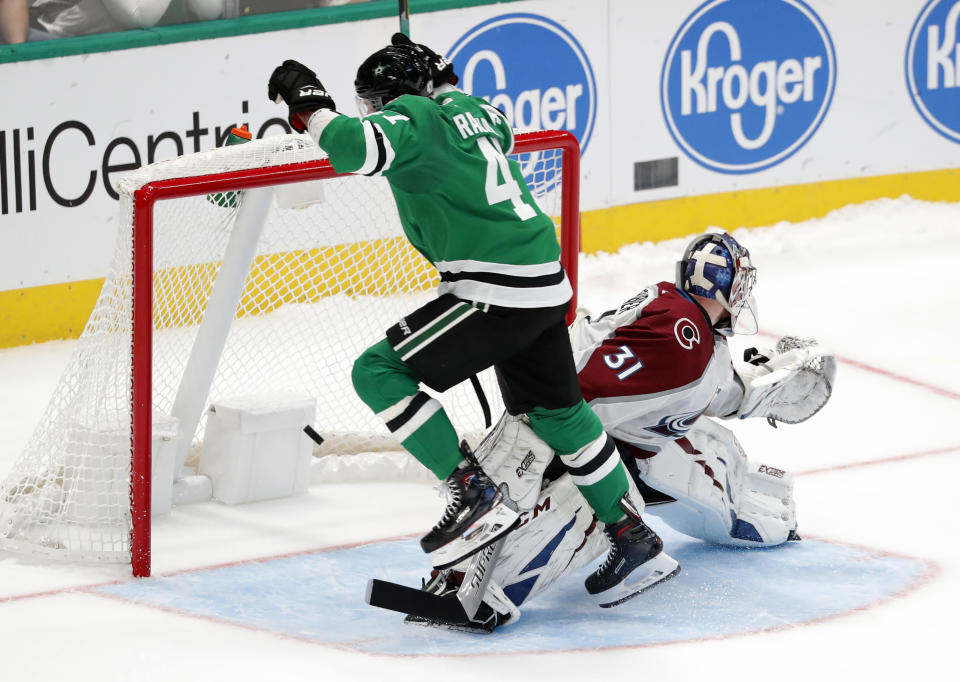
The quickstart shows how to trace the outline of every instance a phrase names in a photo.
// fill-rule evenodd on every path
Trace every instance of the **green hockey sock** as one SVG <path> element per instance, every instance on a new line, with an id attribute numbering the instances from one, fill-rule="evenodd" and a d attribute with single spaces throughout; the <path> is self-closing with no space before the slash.
<path id="1" fill-rule="evenodd" d="M 622 519 L 624 514 L 617 504 L 628 488 L 627 472 L 619 457 L 613 442 L 604 432 L 600 421 L 582 399 L 578 404 L 568 408 L 550 409 L 536 408 L 528 414 L 533 430 L 557 452 L 581 493 L 593 509 L 599 520 L 606 524 L 614 523 Z"/>
<path id="2" fill-rule="evenodd" d="M 443 408 L 439 407 L 422 425 L 401 441 L 404 447 L 420 462 L 434 473 L 441 480 L 446 479 L 463 460 L 456 432 Z M 439 401 L 431 400 L 439 406 Z"/>
<path id="3" fill-rule="evenodd" d="M 457 434 L 440 402 L 419 390 L 419 381 L 385 339 L 366 350 L 354 364 L 352 376 L 354 387 L 359 397 L 384 421 L 391 432 L 415 458 L 442 480 L 450 475 L 463 458 L 459 448 Z"/>

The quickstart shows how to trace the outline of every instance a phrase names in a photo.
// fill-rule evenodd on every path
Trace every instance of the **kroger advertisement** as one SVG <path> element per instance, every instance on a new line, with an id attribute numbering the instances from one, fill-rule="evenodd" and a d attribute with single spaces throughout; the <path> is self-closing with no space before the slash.
<path id="1" fill-rule="evenodd" d="M 960 0 L 706 0 L 531 0 L 412 15 L 412 35 L 453 58 L 463 87 L 500 107 L 518 127 L 572 130 L 582 144 L 582 209 L 592 211 L 692 196 L 960 167 Z M 0 291 L 97 278 L 105 275 L 116 229 L 116 183 L 123 173 L 146 163 L 217 146 L 234 124 L 247 123 L 256 137 L 286 133 L 285 110 L 266 99 L 266 80 L 275 63 L 291 57 L 313 66 L 343 113 L 355 114 L 352 82 L 357 64 L 389 39 L 397 20 L 381 19 L 63 58 L 0 64 L 6 104 L 0 122 Z"/>

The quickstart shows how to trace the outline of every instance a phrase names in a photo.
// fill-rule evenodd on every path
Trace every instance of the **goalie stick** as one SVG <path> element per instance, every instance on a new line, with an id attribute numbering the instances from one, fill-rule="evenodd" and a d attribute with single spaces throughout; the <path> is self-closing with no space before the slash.
<path id="1" fill-rule="evenodd" d="M 445 626 L 454 629 L 490 632 L 503 621 L 491 607 L 483 603 L 483 597 L 486 591 L 495 562 L 504 541 L 500 539 L 472 557 L 460 586 L 455 595 L 441 596 L 425 589 L 418 589 L 379 579 L 372 579 L 368 582 L 365 599 L 369 605 L 406 614 L 408 622 Z"/>
<path id="2" fill-rule="evenodd" d="M 457 592 L 457 598 L 465 612 L 472 619 L 477 615 L 483 600 L 497 558 L 505 540 L 501 538 L 473 556 L 465 573 L 463 581 Z"/>
<path id="3" fill-rule="evenodd" d="M 367 584 L 366 602 L 371 605 L 405 614 L 405 622 L 468 632 L 489 633 L 510 618 L 509 614 L 499 614 L 484 602 L 474 618 L 468 617 L 458 599 L 454 595 L 442 596 L 420 589 L 378 579 L 371 579 Z"/>
<path id="4" fill-rule="evenodd" d="M 374 578 L 370 580 L 367 585 L 365 600 L 369 605 L 431 620 L 436 620 L 456 624 L 464 624 L 470 621 L 463 607 L 459 600 L 440 596 L 424 590 Z"/>
<path id="5" fill-rule="evenodd" d="M 499 618 L 490 607 L 485 605 L 475 618 L 469 618 L 459 600 L 452 596 L 443 597 L 423 590 L 378 579 L 371 579 L 367 587 L 366 602 L 371 605 L 405 614 L 407 622 L 464 631 L 489 633 L 500 623 Z"/>

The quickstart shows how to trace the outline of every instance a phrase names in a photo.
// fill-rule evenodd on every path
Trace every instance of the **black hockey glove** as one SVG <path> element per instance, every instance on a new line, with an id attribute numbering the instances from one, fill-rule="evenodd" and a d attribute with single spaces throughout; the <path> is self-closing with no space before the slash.
<path id="1" fill-rule="evenodd" d="M 405 34 L 397 32 L 391 37 L 391 44 L 395 46 L 405 45 L 410 46 L 422 53 L 430 68 L 431 79 L 435 88 L 444 84 L 456 85 L 459 79 L 454 72 L 453 63 L 425 45 L 413 43 Z"/>
<path id="2" fill-rule="evenodd" d="M 335 110 L 335 103 L 316 76 L 314 71 L 294 60 L 287 59 L 274 70 L 269 80 L 268 89 L 268 98 L 276 103 L 285 102 L 289 109 L 288 119 L 293 128 L 300 133 L 304 132 L 306 126 L 297 114 L 300 112 L 313 111 L 321 108 Z"/>

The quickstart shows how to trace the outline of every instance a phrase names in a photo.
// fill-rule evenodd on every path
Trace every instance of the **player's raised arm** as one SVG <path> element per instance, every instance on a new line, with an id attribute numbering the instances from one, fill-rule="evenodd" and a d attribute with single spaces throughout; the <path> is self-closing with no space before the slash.
<path id="1" fill-rule="evenodd" d="M 309 134 L 326 153 L 336 171 L 370 175 L 382 175 L 405 161 L 422 166 L 424 148 L 440 134 L 431 129 L 431 115 L 424 111 L 434 90 L 434 74 L 439 78 L 442 70 L 429 64 L 423 47 L 410 44 L 388 45 L 372 54 L 358 68 L 355 80 L 356 101 L 360 118 L 344 115 L 336 111 L 334 102 L 312 70 L 290 59 L 275 69 L 270 79 L 268 94 L 271 100 L 288 104 L 290 122 L 295 130 Z M 413 101 L 399 100 L 405 95 L 417 96 Z M 424 113 L 419 123 L 415 121 L 417 112 Z"/>
<path id="2" fill-rule="evenodd" d="M 320 109 L 335 112 L 336 106 L 333 100 L 317 77 L 315 72 L 295 60 L 288 59 L 275 69 L 270 77 L 268 85 L 268 96 L 271 101 L 287 103 L 289 111 L 288 119 L 292 127 L 299 133 L 305 132 L 310 117 Z"/>

